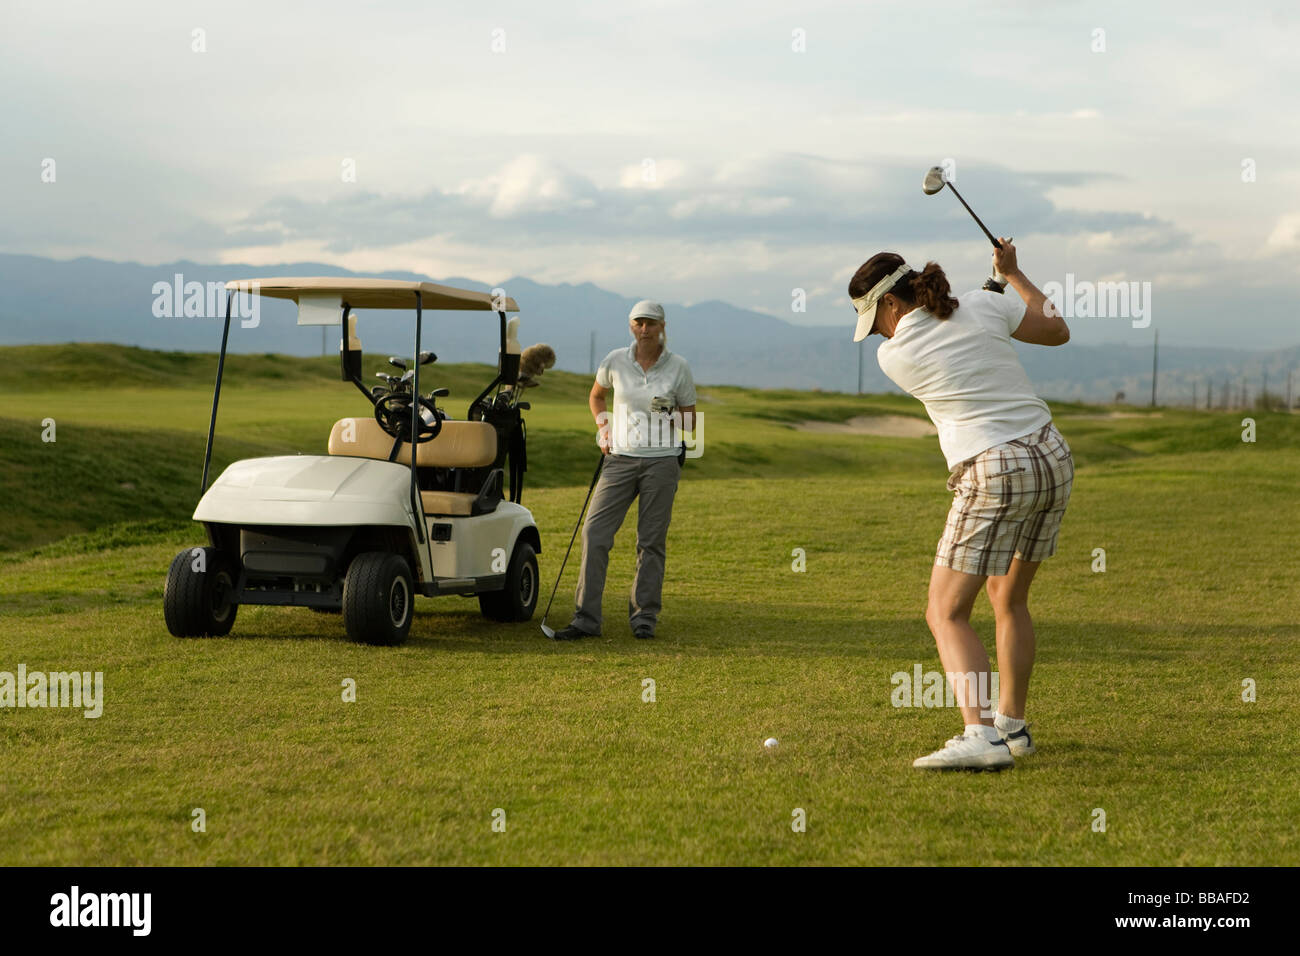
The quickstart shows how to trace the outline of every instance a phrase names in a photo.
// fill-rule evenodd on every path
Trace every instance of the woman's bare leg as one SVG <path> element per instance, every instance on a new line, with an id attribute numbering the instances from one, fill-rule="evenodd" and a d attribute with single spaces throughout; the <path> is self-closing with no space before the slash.
<path id="1" fill-rule="evenodd" d="M 995 614 L 997 655 L 999 676 L 999 713 L 1013 719 L 1024 719 L 1028 688 L 1036 651 L 1036 637 L 1027 602 L 1031 583 L 1040 563 L 1013 558 L 1007 575 L 991 576 L 987 579 L 987 591 Z"/>
<path id="2" fill-rule="evenodd" d="M 932 569 L 926 618 L 935 639 L 941 662 L 946 675 L 975 675 L 976 685 L 975 690 L 989 686 L 989 660 L 985 647 L 969 622 L 974 602 L 986 576 L 969 574 L 936 564 Z M 973 699 L 954 682 L 954 694 L 960 706 L 965 725 L 980 724 L 992 725 L 992 717 L 982 717 L 978 692 Z"/>

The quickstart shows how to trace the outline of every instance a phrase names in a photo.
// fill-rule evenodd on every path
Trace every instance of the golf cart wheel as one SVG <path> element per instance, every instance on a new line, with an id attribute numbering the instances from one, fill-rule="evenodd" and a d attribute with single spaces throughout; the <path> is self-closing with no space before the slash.
<path id="1" fill-rule="evenodd" d="M 215 548 L 196 548 L 185 549 L 175 557 L 169 569 L 164 590 L 164 614 L 169 633 L 178 637 L 223 636 L 231 631 L 239 607 L 235 600 L 235 585 L 238 575 L 226 555 Z"/>
<path id="2" fill-rule="evenodd" d="M 502 590 L 478 594 L 482 614 L 492 620 L 504 622 L 522 622 L 532 618 L 538 601 L 539 591 L 539 576 L 537 559 L 532 545 L 525 541 L 519 541 L 516 546 L 506 574 L 505 586 Z"/>
<path id="3" fill-rule="evenodd" d="M 415 591 L 410 570 L 405 559 L 390 553 L 370 552 L 358 555 L 349 566 L 344 582 L 342 611 L 347 634 L 352 640 L 363 643 L 388 646 L 401 644 L 406 640 L 413 615 Z"/>

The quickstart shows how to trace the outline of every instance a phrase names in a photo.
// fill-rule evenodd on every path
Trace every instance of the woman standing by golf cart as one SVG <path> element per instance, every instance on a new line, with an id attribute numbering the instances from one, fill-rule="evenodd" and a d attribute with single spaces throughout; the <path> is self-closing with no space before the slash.
<path id="1" fill-rule="evenodd" d="M 1035 395 L 1010 340 L 1055 347 L 1068 341 L 1069 329 L 1046 297 L 1020 271 L 1012 241 L 1004 239 L 993 255 L 996 272 L 1006 278 L 1019 297 L 979 289 L 954 298 L 942 269 L 933 261 L 917 272 L 895 253 L 880 252 L 861 266 L 849 283 L 849 294 L 859 316 L 854 341 L 878 332 L 886 339 L 876 354 L 882 370 L 903 390 L 922 401 L 937 430 L 950 473 L 948 488 L 955 494 L 931 574 L 926 617 L 965 723 L 965 731 L 934 753 L 917 759 L 913 766 L 926 769 L 1002 768 L 1035 750 L 1024 717 L 1036 636 L 1027 605 L 1030 586 L 1040 562 L 1055 553 L 1061 520 L 1070 495 L 1074 469 L 1070 449 L 1052 421 L 1049 407 Z M 975 599 L 986 581 L 995 617 L 1000 699 L 991 719 L 985 716 L 976 689 L 989 687 L 989 659 L 983 644 L 968 622 Z"/>
<path id="2" fill-rule="evenodd" d="M 608 354 L 599 367 L 588 403 L 598 428 L 598 443 L 604 458 L 582 533 L 582 558 L 572 623 L 554 634 L 556 639 L 570 640 L 599 635 L 602 621 L 602 602 L 609 552 L 633 499 L 639 499 L 636 572 L 629 604 L 629 622 L 635 638 L 653 638 L 660 610 L 667 537 L 673 501 L 685 455 L 680 432 L 693 430 L 696 392 L 688 361 L 666 348 L 664 310 L 659 304 L 645 299 L 634 306 L 628 316 L 633 343 Z M 611 388 L 616 402 L 612 418 L 606 404 Z"/>

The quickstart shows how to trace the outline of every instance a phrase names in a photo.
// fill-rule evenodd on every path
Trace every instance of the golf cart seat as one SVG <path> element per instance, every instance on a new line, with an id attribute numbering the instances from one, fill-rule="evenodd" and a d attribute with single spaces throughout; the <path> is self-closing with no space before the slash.
<path id="1" fill-rule="evenodd" d="M 464 470 L 489 468 L 497 458 L 497 430 L 485 422 L 445 420 L 438 435 L 430 441 L 417 445 L 416 468 Z M 328 451 L 330 455 L 389 460 L 394 441 L 373 418 L 345 418 L 335 422 L 329 438 Z M 493 511 L 501 499 L 501 478 L 499 469 L 489 474 L 478 493 L 449 490 L 421 490 L 423 510 L 430 515 L 468 516 Z M 395 461 L 409 466 L 411 459 L 410 442 L 403 442 Z"/>

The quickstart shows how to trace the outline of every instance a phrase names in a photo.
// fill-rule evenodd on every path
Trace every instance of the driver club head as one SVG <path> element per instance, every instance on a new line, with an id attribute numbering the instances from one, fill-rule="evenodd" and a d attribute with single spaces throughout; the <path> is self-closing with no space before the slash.
<path id="1" fill-rule="evenodd" d="M 934 166 L 929 169 L 924 178 L 923 183 L 923 192 L 927 195 L 932 195 L 942 190 L 947 183 L 943 168 L 939 166 Z"/>

